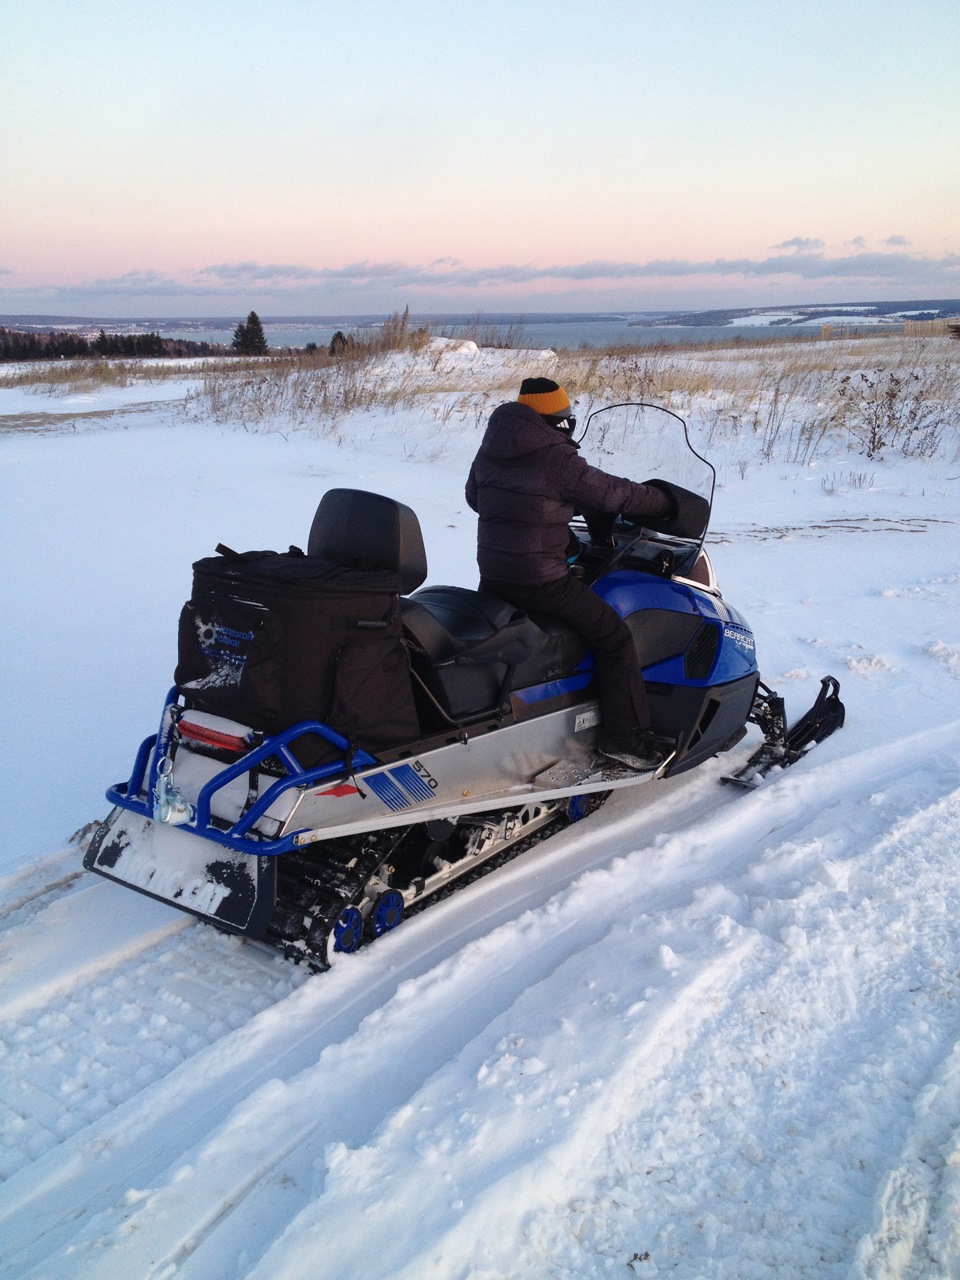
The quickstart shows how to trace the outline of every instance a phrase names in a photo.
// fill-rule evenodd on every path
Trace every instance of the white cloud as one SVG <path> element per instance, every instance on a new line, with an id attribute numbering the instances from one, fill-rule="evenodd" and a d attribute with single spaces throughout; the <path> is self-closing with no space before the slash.
<path id="1" fill-rule="evenodd" d="M 284 285 L 295 289 L 305 283 L 335 283 L 360 289 L 373 284 L 391 284 L 407 288 L 470 289 L 561 281 L 589 284 L 616 281 L 696 277 L 741 277 L 790 276 L 806 280 L 839 278 L 881 282 L 924 281 L 960 271 L 960 254 L 950 254 L 934 259 L 900 253 L 858 253 L 834 258 L 815 251 L 822 241 L 796 239 L 780 245 L 804 252 L 757 258 L 693 260 L 669 259 L 636 262 L 594 259 L 580 263 L 547 265 L 513 264 L 469 268 L 454 259 L 442 258 L 423 266 L 392 262 L 359 262 L 333 268 L 313 268 L 301 265 L 275 265 L 246 262 L 205 267 L 196 276 L 212 278 L 221 286 Z"/>
<path id="2" fill-rule="evenodd" d="M 825 241 L 818 239 L 801 237 L 797 236 L 772 246 L 775 249 L 794 249 L 798 251 L 809 251 L 819 249 L 825 247 Z"/>

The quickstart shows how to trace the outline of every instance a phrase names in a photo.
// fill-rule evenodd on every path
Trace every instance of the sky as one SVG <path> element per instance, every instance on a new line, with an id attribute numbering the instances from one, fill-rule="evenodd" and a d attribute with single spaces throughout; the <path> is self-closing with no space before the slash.
<path id="1" fill-rule="evenodd" d="M 0 0 L 0 314 L 122 316 L 323 315 L 392 311 L 441 312 L 698 309 L 812 302 L 960 297 L 960 1 L 949 0 L 529 0 L 70 0 Z"/>

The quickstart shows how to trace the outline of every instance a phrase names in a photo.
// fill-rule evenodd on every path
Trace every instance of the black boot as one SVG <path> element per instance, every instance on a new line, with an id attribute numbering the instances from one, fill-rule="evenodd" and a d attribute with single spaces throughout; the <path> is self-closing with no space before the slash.
<path id="1" fill-rule="evenodd" d="M 629 739 L 601 738 L 598 744 L 598 750 L 600 755 L 638 772 L 650 772 L 660 767 L 664 761 L 664 755 L 658 748 L 650 732 L 638 733 Z"/>

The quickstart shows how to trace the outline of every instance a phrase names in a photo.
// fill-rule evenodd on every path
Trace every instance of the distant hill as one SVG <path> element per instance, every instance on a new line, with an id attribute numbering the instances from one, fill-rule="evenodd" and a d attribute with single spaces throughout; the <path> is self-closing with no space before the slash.
<path id="1" fill-rule="evenodd" d="M 960 317 L 960 299 L 940 300 L 881 301 L 867 303 L 791 304 L 750 308 L 736 308 L 666 314 L 655 320 L 634 321 L 636 325 L 679 326 L 691 327 L 754 324 L 780 327 L 818 324 L 828 322 L 863 324 L 903 323 L 907 320 L 934 320 Z"/>

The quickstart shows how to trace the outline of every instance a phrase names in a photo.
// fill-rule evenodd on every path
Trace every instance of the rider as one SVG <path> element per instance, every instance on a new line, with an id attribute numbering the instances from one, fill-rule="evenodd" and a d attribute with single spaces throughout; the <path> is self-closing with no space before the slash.
<path id="1" fill-rule="evenodd" d="M 481 578 L 480 589 L 526 611 L 554 615 L 566 621 L 594 646 L 601 721 L 598 749 L 602 755 L 636 770 L 655 769 L 663 760 L 652 739 L 645 688 L 631 632 L 618 612 L 568 570 L 569 522 L 578 508 L 596 515 L 660 518 L 670 514 L 670 499 L 657 488 L 613 476 L 587 464 L 571 436 L 576 423 L 568 395 L 555 381 L 544 378 L 525 378 L 517 401 L 503 404 L 493 411 L 467 481 L 466 500 L 478 514 L 478 562 Z"/>

